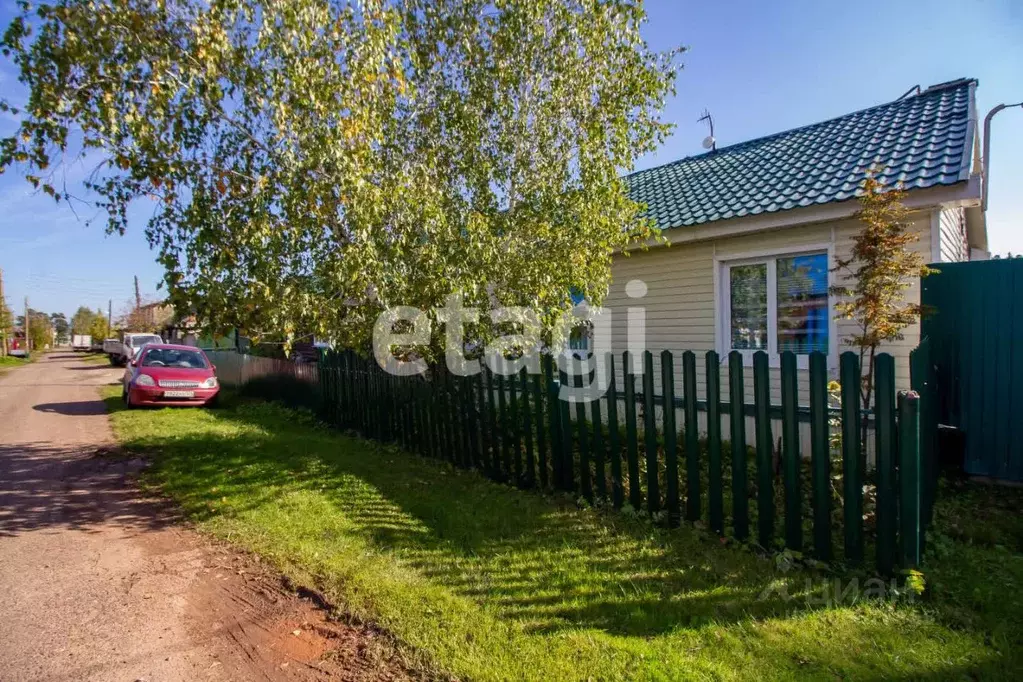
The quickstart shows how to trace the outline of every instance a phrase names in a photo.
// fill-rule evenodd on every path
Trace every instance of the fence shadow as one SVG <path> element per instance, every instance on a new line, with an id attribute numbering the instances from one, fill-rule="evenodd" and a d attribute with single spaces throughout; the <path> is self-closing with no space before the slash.
<path id="1" fill-rule="evenodd" d="M 621 635 L 653 636 L 684 626 L 730 623 L 749 618 L 788 615 L 808 608 L 809 572 L 780 573 L 772 562 L 740 549 L 720 548 L 720 541 L 688 527 L 666 532 L 640 520 L 579 510 L 572 501 L 521 491 L 385 446 L 324 431 L 303 431 L 299 441 L 287 417 L 264 410 L 214 412 L 212 418 L 244 427 L 229 437 L 172 437 L 133 445 L 156 446 L 158 466 L 170 468 L 176 495 L 194 515 L 212 515 L 224 496 L 231 499 L 231 514 L 272 503 L 298 490 L 322 495 L 353 530 L 381 551 L 399 551 L 403 560 L 425 576 L 463 596 L 495 605 L 502 617 L 521 623 L 528 630 L 549 632 L 590 627 Z"/>

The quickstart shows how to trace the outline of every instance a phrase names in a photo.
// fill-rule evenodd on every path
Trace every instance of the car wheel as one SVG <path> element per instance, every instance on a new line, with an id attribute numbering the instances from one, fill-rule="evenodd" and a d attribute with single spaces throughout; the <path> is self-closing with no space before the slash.
<path id="1" fill-rule="evenodd" d="M 121 398 L 123 403 L 127 404 L 128 400 L 128 392 L 126 388 L 122 387 L 122 394 Z"/>
<path id="2" fill-rule="evenodd" d="M 130 390 L 126 390 L 125 396 L 125 403 L 128 409 L 134 409 L 135 405 L 132 400 Z"/>
<path id="3" fill-rule="evenodd" d="M 219 399 L 219 394 L 204 402 L 204 407 L 210 409 L 214 409 L 218 408 L 220 404 Z"/>

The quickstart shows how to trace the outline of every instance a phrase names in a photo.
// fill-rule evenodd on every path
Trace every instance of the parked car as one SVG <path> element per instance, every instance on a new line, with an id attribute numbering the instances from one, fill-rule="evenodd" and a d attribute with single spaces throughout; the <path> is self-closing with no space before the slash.
<path id="1" fill-rule="evenodd" d="M 103 341 L 102 346 L 102 352 L 108 355 L 111 364 L 117 365 L 119 363 L 114 360 L 121 355 L 122 343 L 120 339 L 114 338 L 108 338 Z"/>
<path id="2" fill-rule="evenodd" d="M 150 333 L 127 333 L 123 335 L 123 340 L 112 343 L 104 342 L 104 351 L 108 354 L 111 364 L 118 366 L 123 366 L 128 364 L 142 347 L 147 344 L 160 344 L 164 342 L 160 336 Z"/>
<path id="3" fill-rule="evenodd" d="M 145 345 L 129 363 L 123 378 L 122 398 L 129 408 L 145 405 L 215 406 L 219 391 L 215 367 L 201 349 L 188 346 L 150 343 Z"/>

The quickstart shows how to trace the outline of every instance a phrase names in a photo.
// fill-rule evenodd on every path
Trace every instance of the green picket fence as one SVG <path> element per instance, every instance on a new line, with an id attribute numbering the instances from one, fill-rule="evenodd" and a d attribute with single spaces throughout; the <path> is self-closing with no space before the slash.
<path id="1" fill-rule="evenodd" d="M 352 429 L 377 440 L 400 443 L 406 450 L 478 471 L 495 480 L 522 487 L 567 491 L 592 503 L 644 511 L 673 527 L 684 521 L 705 523 L 713 532 L 766 547 L 808 552 L 822 561 L 864 562 L 870 547 L 880 574 L 918 566 L 929 507 L 927 474 L 921 456 L 921 399 L 916 391 L 895 395 L 895 359 L 884 353 L 875 362 L 876 401 L 872 430 L 876 459 L 875 471 L 867 472 L 862 447 L 858 356 L 850 351 L 840 357 L 841 407 L 836 411 L 828 405 L 826 356 L 811 353 L 808 364 L 809 406 L 799 406 L 797 357 L 783 352 L 780 369 L 780 405 L 772 405 L 768 355 L 756 352 L 753 364 L 753 405 L 746 405 L 743 357 L 731 352 L 727 365 L 728 399 L 722 401 L 722 363 L 713 350 L 703 357 L 704 396 L 697 396 L 697 356 L 692 352 L 682 353 L 682 395 L 675 396 L 675 358 L 669 350 L 660 354 L 660 396 L 654 392 L 654 356 L 645 351 L 639 377 L 627 352 L 623 356 L 617 385 L 614 356 L 606 356 L 610 385 L 601 398 L 574 404 L 559 398 L 559 389 L 569 379 L 545 356 L 540 374 L 501 375 L 486 369 L 470 377 L 453 376 L 442 367 L 431 368 L 427 376 L 399 377 L 383 372 L 374 361 L 348 351 L 328 351 L 318 364 L 325 419 L 340 428 Z M 838 413 L 842 420 L 840 453 L 832 452 L 830 419 Z M 864 483 L 869 475 L 874 484 L 868 519 L 871 533 L 865 533 Z M 804 458 L 798 422 L 809 419 L 809 458 Z M 776 457 L 771 419 L 781 414 L 780 457 Z M 755 438 L 751 448 L 746 443 L 746 415 L 755 419 Z M 706 412 L 706 436 L 699 433 L 698 410 Z M 914 366 L 926 367 L 930 360 L 915 353 Z M 683 424 L 676 424 L 676 409 L 681 409 Z M 721 431 L 727 415 L 727 439 Z"/>

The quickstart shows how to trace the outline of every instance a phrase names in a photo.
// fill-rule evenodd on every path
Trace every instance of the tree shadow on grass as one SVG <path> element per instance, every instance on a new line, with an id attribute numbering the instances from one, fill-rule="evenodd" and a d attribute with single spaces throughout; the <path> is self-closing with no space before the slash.
<path id="1" fill-rule="evenodd" d="M 256 427 L 226 436 L 176 434 L 168 438 L 126 443 L 131 448 L 157 448 L 156 463 L 189 513 L 204 517 L 278 504 L 285 494 L 308 491 L 324 497 L 354 532 L 380 551 L 389 551 L 423 575 L 461 595 L 496 608 L 502 617 L 519 622 L 528 630 L 544 632 L 591 627 L 622 635 L 653 636 L 683 626 L 732 623 L 745 618 L 784 615 L 807 609 L 808 572 L 780 573 L 772 562 L 739 549 L 721 547 L 719 542 L 688 527 L 666 532 L 638 519 L 577 509 L 571 502 L 496 484 L 480 476 L 370 442 L 318 429 L 298 430 L 280 412 L 257 410 L 221 410 L 212 415 L 216 422 Z"/>

